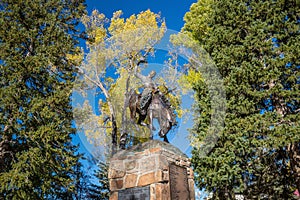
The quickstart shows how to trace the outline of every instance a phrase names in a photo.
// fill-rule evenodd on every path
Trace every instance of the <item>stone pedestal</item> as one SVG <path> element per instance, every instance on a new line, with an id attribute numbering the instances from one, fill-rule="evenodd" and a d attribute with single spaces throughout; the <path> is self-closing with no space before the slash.
<path id="1" fill-rule="evenodd" d="M 110 161 L 109 175 L 111 195 L 109 200 L 194 200 L 195 198 L 193 172 L 190 166 L 189 158 L 178 149 L 170 144 L 154 140 L 137 145 L 127 150 L 120 151 L 113 156 Z"/>

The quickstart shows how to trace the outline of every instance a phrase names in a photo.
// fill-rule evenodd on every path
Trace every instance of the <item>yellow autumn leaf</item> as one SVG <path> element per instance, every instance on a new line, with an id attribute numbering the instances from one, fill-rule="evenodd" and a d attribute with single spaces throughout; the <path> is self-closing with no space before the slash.
<path id="1" fill-rule="evenodd" d="M 186 75 L 184 74 L 180 77 L 178 81 L 179 85 L 181 85 L 182 89 L 182 91 L 184 94 L 188 91 L 192 89 L 192 87 L 200 81 L 203 81 L 203 79 L 200 72 L 198 72 L 192 69 L 190 69 Z"/>

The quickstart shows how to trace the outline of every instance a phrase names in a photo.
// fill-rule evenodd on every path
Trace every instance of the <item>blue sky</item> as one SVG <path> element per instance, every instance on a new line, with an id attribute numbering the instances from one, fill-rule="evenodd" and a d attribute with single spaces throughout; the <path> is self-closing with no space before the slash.
<path id="1" fill-rule="evenodd" d="M 118 10 L 122 10 L 124 14 L 123 16 L 126 18 L 133 14 L 137 14 L 148 9 L 149 9 L 153 12 L 157 13 L 161 13 L 162 18 L 164 18 L 166 22 L 168 29 L 172 29 L 178 31 L 179 31 L 184 24 L 183 18 L 185 13 L 190 9 L 191 4 L 196 2 L 196 0 L 143 0 L 145 1 L 137 0 L 108 0 L 110 1 L 102 0 L 87 0 L 87 8 L 90 14 L 92 10 L 96 9 L 105 14 L 107 18 L 111 18 L 113 13 Z"/>

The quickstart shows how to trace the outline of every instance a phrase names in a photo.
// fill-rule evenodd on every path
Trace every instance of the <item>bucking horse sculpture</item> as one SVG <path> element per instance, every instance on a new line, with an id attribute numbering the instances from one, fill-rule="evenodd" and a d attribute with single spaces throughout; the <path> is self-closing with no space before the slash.
<path id="1" fill-rule="evenodd" d="M 157 90 L 153 93 L 151 98 L 147 103 L 146 108 L 147 106 L 147 111 L 145 114 L 141 111 L 140 106 L 141 94 L 137 94 L 134 89 L 131 89 L 129 96 L 129 102 L 130 114 L 131 120 L 135 122 L 135 121 L 138 116 L 137 122 L 137 124 L 145 126 L 149 126 L 148 127 L 150 131 L 150 139 L 153 139 L 153 132 L 151 131 L 155 130 L 154 126 L 153 125 L 153 119 L 157 119 L 160 127 L 160 129 L 158 133 L 160 137 L 164 138 L 164 142 L 168 142 L 167 135 L 167 134 L 172 127 L 176 124 L 176 120 L 172 109 L 167 103 L 165 97 Z M 147 118 L 148 124 L 144 123 Z M 137 117 L 136 115 L 137 113 L 138 115 Z"/>

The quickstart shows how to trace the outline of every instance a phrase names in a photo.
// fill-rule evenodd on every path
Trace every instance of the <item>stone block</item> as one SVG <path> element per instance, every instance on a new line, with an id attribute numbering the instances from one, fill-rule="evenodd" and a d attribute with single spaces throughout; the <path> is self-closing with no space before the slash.
<path id="1" fill-rule="evenodd" d="M 169 163 L 167 159 L 162 155 L 158 155 L 157 158 L 157 163 L 156 167 L 159 169 L 164 170 L 168 170 L 169 166 Z"/>
<path id="2" fill-rule="evenodd" d="M 161 170 L 157 170 L 155 173 L 155 180 L 156 182 L 160 182 L 164 181 L 163 178 L 163 171 Z"/>
<path id="3" fill-rule="evenodd" d="M 108 174 L 108 178 L 111 179 L 120 178 L 124 177 L 126 172 L 123 170 L 123 171 L 115 169 L 110 169 Z"/>
<path id="4" fill-rule="evenodd" d="M 162 184 L 155 184 L 155 194 L 156 200 L 162 200 L 162 194 L 163 188 Z"/>
<path id="5" fill-rule="evenodd" d="M 134 169 L 137 170 L 138 166 L 138 164 L 136 160 L 126 160 L 125 163 L 125 170 L 128 172 L 134 170 Z"/>
<path id="6" fill-rule="evenodd" d="M 169 181 L 169 170 L 163 170 L 162 173 L 162 181 Z"/>
<path id="7" fill-rule="evenodd" d="M 169 181 L 169 174 L 168 170 L 164 170 L 158 169 L 155 173 L 155 182 L 157 182 L 157 183 Z"/>
<path id="8" fill-rule="evenodd" d="M 188 179 L 194 179 L 194 173 L 192 168 L 187 168 L 187 171 Z"/>
<path id="9" fill-rule="evenodd" d="M 157 147 L 155 148 L 149 149 L 150 154 L 158 153 L 162 150 L 161 147 Z"/>
<path id="10" fill-rule="evenodd" d="M 194 185 L 195 183 L 193 179 L 188 179 L 189 188 L 190 196 L 190 200 L 195 200 L 195 192 Z"/>
<path id="11" fill-rule="evenodd" d="M 123 188 L 123 179 L 111 179 L 110 182 L 110 190 L 113 191 L 118 190 Z"/>
<path id="12" fill-rule="evenodd" d="M 153 171 L 155 171 L 158 167 L 156 163 L 156 157 L 158 156 L 154 155 L 153 156 L 149 156 L 139 160 L 140 166 L 139 164 L 140 173 L 148 172 Z"/>
<path id="13" fill-rule="evenodd" d="M 118 200 L 118 192 L 113 191 L 113 192 L 110 193 L 110 195 L 109 200 Z"/>
<path id="14" fill-rule="evenodd" d="M 169 185 L 166 183 L 158 183 L 156 184 L 155 185 L 155 200 L 170 200 L 170 196 L 169 189 L 168 191 Z"/>
<path id="15" fill-rule="evenodd" d="M 156 200 L 155 184 L 151 184 L 150 187 L 150 200 Z"/>
<path id="16" fill-rule="evenodd" d="M 147 174 L 141 175 L 140 176 L 138 182 L 138 184 L 136 185 L 140 186 L 144 186 L 149 185 L 156 182 L 156 179 L 155 172 L 152 172 Z"/>
<path id="17" fill-rule="evenodd" d="M 125 174 L 125 170 L 123 162 L 123 160 L 114 160 L 110 162 L 108 177 L 109 175 L 109 179 L 112 178 L 119 178 L 124 176 Z"/>
<path id="18" fill-rule="evenodd" d="M 136 187 L 137 185 L 137 181 L 138 175 L 134 174 L 127 174 L 124 179 L 124 188 L 129 188 Z"/>

